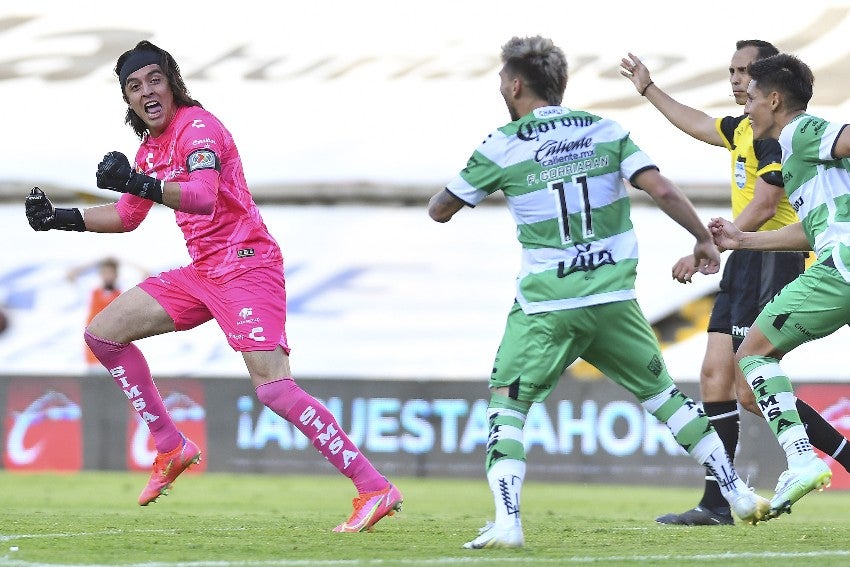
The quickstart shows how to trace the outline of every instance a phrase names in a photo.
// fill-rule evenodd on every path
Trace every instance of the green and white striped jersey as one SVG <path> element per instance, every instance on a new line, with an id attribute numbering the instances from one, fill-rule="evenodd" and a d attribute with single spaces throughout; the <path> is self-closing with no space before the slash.
<path id="1" fill-rule="evenodd" d="M 779 140 L 782 151 L 782 172 L 788 199 L 800 218 L 809 242 L 821 262 L 830 256 L 846 281 L 850 282 L 850 209 L 850 159 L 834 159 L 832 152 L 838 136 L 846 126 L 804 113 L 798 116 L 782 129 Z"/>
<path id="2" fill-rule="evenodd" d="M 558 106 L 541 108 L 496 130 L 477 148 L 460 174 L 446 186 L 447 190 L 472 207 L 497 190 L 502 190 L 517 226 L 517 237 L 522 247 L 521 268 L 517 278 L 517 300 L 526 313 L 571 309 L 636 298 L 634 289 L 638 256 L 638 247 L 630 216 L 630 202 L 623 178 L 630 179 L 639 172 L 656 166 L 631 140 L 628 132 L 615 122 L 589 113 Z"/>

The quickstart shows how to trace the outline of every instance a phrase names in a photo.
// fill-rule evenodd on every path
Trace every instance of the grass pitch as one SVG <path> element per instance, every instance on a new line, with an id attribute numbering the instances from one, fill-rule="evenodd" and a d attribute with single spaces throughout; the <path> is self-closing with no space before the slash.
<path id="1" fill-rule="evenodd" d="M 0 566 L 73 565 L 128 565 L 146 567 L 340 566 L 565 565 L 704 565 L 708 563 L 754 567 L 786 563 L 823 566 L 850 565 L 850 492 L 830 491 L 810 494 L 795 505 L 793 514 L 756 526 L 676 527 L 656 525 L 653 518 L 662 513 L 685 510 L 695 504 L 700 488 L 666 488 L 526 482 L 522 501 L 526 547 L 519 550 L 465 550 L 461 547 L 492 514 L 492 498 L 484 480 L 393 478 L 406 496 L 402 513 L 381 521 L 371 533 L 337 535 L 330 530 L 349 515 L 353 488 L 347 480 L 336 476 L 297 476 L 206 474 L 181 476 L 170 495 L 145 508 L 136 505 L 136 497 L 146 481 L 146 475 L 124 473 L 12 474 L 0 471 Z"/>

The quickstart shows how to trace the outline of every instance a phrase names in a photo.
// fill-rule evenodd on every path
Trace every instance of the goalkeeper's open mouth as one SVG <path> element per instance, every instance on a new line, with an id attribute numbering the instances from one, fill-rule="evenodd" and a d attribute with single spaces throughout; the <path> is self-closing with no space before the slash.
<path id="1" fill-rule="evenodd" d="M 157 101 L 152 101 L 145 104 L 144 107 L 145 114 L 151 119 L 155 119 L 159 117 L 162 112 L 162 105 Z"/>

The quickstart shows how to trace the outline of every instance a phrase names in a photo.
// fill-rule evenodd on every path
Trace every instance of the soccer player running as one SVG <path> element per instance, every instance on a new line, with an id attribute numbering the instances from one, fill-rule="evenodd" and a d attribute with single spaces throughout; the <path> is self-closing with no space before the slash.
<path id="1" fill-rule="evenodd" d="M 87 208 L 55 208 L 41 190 L 34 188 L 26 201 L 26 216 L 33 229 L 120 233 L 136 229 L 156 202 L 175 210 L 175 220 L 183 233 L 192 263 L 147 279 L 119 296 L 92 320 L 84 333 L 86 342 L 147 424 L 158 452 L 149 481 L 137 500 L 144 507 L 166 493 L 178 475 L 202 457 L 198 446 L 182 434 L 167 413 L 144 358 L 133 342 L 153 335 L 190 329 L 215 318 L 233 349 L 241 353 L 259 400 L 302 432 L 321 455 L 353 482 L 358 493 L 351 516 L 333 530 L 341 533 L 369 530 L 378 520 L 401 509 L 401 492 L 376 470 L 345 433 L 329 410 L 297 385 L 291 376 L 285 324 L 286 307 L 283 262 L 280 248 L 267 229 L 246 184 L 240 155 L 228 129 L 188 93 L 176 61 L 168 52 L 144 40 L 118 58 L 115 68 L 123 98 L 128 105 L 125 121 L 142 141 L 132 166 L 124 155 L 115 151 L 107 153 L 96 169 L 97 186 L 123 193 L 116 203 Z"/>
<path id="2" fill-rule="evenodd" d="M 522 253 L 516 300 L 507 317 L 506 328 L 490 375 L 489 436 L 486 448 L 486 475 L 495 501 L 495 522 L 489 523 L 464 548 L 519 547 L 525 543 L 520 514 L 520 495 L 526 469 L 522 430 L 531 405 L 546 400 L 568 366 L 580 357 L 635 395 L 645 409 L 667 425 L 679 444 L 695 459 L 712 470 L 733 510 L 744 521 L 756 524 L 769 509 L 769 501 L 755 494 L 736 473 L 717 433 L 693 401 L 678 390 L 667 371 L 657 339 L 636 300 L 637 239 L 630 218 L 630 200 L 623 179 L 650 195 L 661 210 L 694 236 L 694 269 L 712 274 L 719 270 L 719 254 L 690 201 L 631 139 L 627 130 L 612 120 L 561 105 L 567 81 L 567 63 L 564 53 L 549 39 L 537 36 L 511 39 L 502 48 L 501 91 L 512 122 L 492 132 L 470 157 L 465 169 L 429 201 L 429 214 L 437 222 L 448 222 L 464 205 L 473 206 L 500 189 L 515 220 Z"/>
<path id="3" fill-rule="evenodd" d="M 730 254 L 725 266 L 708 325 L 706 349 L 700 372 L 700 392 L 703 409 L 718 432 L 729 455 L 734 459 L 740 433 L 738 404 L 758 416 L 762 415 L 752 393 L 735 361 L 735 352 L 761 309 L 782 288 L 804 270 L 805 256 L 802 252 L 780 251 L 735 251 Z M 731 165 L 731 195 L 732 215 L 736 226 L 746 231 L 772 230 L 797 222 L 798 218 L 785 195 L 781 173 L 781 151 L 777 141 L 754 139 L 750 123 L 744 115 L 715 118 L 675 100 L 654 83 L 647 68 L 638 57 L 630 53 L 622 62 L 622 74 L 631 80 L 639 94 L 643 95 L 675 126 L 695 139 L 729 150 Z M 658 523 L 685 525 L 726 525 L 734 523 L 729 507 L 710 471 L 706 471 L 703 494 L 697 506 L 681 513 L 668 513 L 657 518 Z M 797 409 L 815 446 L 850 470 L 850 447 L 844 437 L 803 400 L 797 400 Z M 776 47 L 764 40 L 739 40 L 729 65 L 729 78 L 736 104 L 746 103 L 746 90 L 750 79 L 747 68 L 751 62 L 779 53 Z M 689 283 L 695 272 L 691 255 L 674 263 L 672 277 L 682 283 Z"/>
<path id="4" fill-rule="evenodd" d="M 815 455 L 798 412 L 791 382 L 779 365 L 783 357 L 801 344 L 827 336 L 850 322 L 850 164 L 850 130 L 847 126 L 808 114 L 806 110 L 813 93 L 813 74 L 807 65 L 792 55 L 778 54 L 752 63 L 745 107 L 756 139 L 769 138 L 778 140 L 782 150 L 782 170 L 785 192 L 802 221 L 776 230 L 755 232 L 746 231 L 725 219 L 713 218 L 709 226 L 717 246 L 728 249 L 775 250 L 814 250 L 817 258 L 814 264 L 785 287 L 762 309 L 736 354 L 736 358 L 773 432 L 786 453 L 788 469 L 780 475 L 768 517 L 790 511 L 793 504 L 809 492 L 827 486 L 832 475 L 828 465 Z"/>

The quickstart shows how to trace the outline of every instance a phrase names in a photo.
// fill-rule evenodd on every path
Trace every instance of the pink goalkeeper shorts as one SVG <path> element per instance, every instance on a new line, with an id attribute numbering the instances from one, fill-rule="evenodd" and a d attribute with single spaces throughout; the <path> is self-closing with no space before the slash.
<path id="1" fill-rule="evenodd" d="M 185 266 L 150 277 L 140 283 L 139 287 L 154 298 L 173 319 L 177 332 L 191 329 L 214 318 L 224 332 L 230 346 L 237 352 L 264 351 L 274 350 L 279 344 L 286 353 L 290 352 L 285 331 L 286 311 L 286 297 L 283 271 L 280 266 L 251 268 L 223 283 L 202 277 L 192 266 Z"/>

